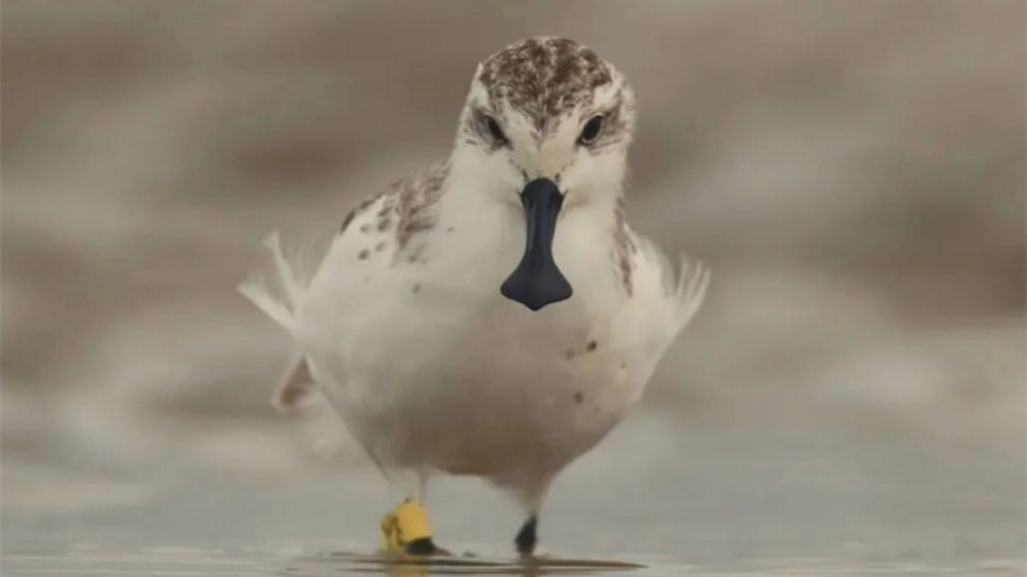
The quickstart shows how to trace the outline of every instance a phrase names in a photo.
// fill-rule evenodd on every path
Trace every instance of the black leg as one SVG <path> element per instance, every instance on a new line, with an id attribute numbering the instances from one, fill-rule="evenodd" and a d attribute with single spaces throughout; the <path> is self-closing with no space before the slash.
<path id="1" fill-rule="evenodd" d="M 433 540 L 429 537 L 417 539 L 406 544 L 404 550 L 407 554 L 418 555 L 430 555 L 439 552 L 439 549 L 434 545 Z"/>
<path id="2" fill-rule="evenodd" d="M 532 515 L 524 523 L 521 527 L 515 538 L 515 542 L 518 552 L 523 555 L 528 555 L 532 554 L 537 543 L 537 527 L 538 521 L 536 515 Z"/>

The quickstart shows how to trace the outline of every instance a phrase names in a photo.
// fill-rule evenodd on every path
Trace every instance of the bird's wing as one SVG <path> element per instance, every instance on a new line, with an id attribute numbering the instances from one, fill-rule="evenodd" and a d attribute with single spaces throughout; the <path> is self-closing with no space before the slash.
<path id="1" fill-rule="evenodd" d="M 423 236 L 435 226 L 435 208 L 448 173 L 448 162 L 442 162 L 417 175 L 396 181 L 382 191 L 363 200 L 344 218 L 341 228 L 333 237 L 327 251 L 314 243 L 297 250 L 284 251 L 277 231 L 273 233 L 263 243 L 271 255 L 271 266 L 257 271 L 236 288 L 260 310 L 297 338 L 304 329 L 301 311 L 310 298 L 314 283 L 328 287 L 337 294 L 344 294 L 347 286 L 363 277 L 361 273 L 374 267 L 392 267 L 401 259 L 415 258 L 423 243 Z M 294 409 L 312 389 L 316 378 L 305 356 L 301 355 L 292 364 L 276 388 L 271 401 L 282 410 Z"/>
<path id="2" fill-rule="evenodd" d="M 678 334 L 687 326 L 703 302 L 710 277 L 709 269 L 702 263 L 682 255 L 679 266 L 675 267 L 663 251 L 652 241 L 629 230 L 633 249 L 629 256 L 632 288 L 632 293 L 611 323 L 611 334 L 616 335 L 614 345 L 640 352 L 642 363 L 638 368 L 648 375 Z"/>

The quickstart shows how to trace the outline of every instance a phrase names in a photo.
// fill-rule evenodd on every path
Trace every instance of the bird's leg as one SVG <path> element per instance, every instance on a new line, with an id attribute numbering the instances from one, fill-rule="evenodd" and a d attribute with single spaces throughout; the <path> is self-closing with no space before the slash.
<path id="1" fill-rule="evenodd" d="M 514 541 L 518 552 L 523 556 L 528 556 L 533 553 L 538 540 L 537 533 L 537 529 L 538 521 L 537 514 L 531 514 L 521 527 L 516 536 Z"/>
<path id="2" fill-rule="evenodd" d="M 381 520 L 381 529 L 383 537 L 383 547 L 386 552 L 425 555 L 442 552 L 434 544 L 426 509 L 420 502 L 407 498 Z"/>

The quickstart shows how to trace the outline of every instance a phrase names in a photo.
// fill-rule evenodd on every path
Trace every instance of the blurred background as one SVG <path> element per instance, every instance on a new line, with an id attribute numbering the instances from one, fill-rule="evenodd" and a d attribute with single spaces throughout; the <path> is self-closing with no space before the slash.
<path id="1" fill-rule="evenodd" d="M 1025 139 L 1025 3 L 1001 0 L 525 2 L 5 0 L 2 15 L 2 436 L 4 546 L 7 552 L 120 543 L 187 545 L 210 533 L 249 544 L 347 537 L 374 545 L 376 517 L 390 502 L 355 448 L 343 441 L 331 463 L 311 449 L 309 429 L 273 414 L 268 397 L 293 350 L 285 334 L 233 290 L 262 261 L 261 240 L 273 229 L 295 243 L 333 231 L 357 200 L 447 154 L 476 62 L 523 36 L 561 34 L 591 46 L 633 80 L 641 107 L 628 212 L 636 228 L 672 252 L 684 251 L 709 263 L 715 273 L 704 309 L 664 359 L 640 410 L 602 446 L 573 467 L 553 492 L 548 538 L 574 550 L 667 553 L 691 559 L 878 555 L 885 558 L 1023 559 L 1025 535 Z M 511 510 L 480 520 L 497 497 L 458 482 L 438 493 L 440 523 L 462 539 L 507 543 L 518 520 Z M 615 517 L 622 535 L 596 536 Z"/>

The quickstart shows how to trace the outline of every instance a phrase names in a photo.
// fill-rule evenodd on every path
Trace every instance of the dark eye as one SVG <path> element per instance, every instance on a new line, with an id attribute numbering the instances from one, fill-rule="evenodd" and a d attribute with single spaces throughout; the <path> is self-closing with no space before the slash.
<path id="1" fill-rule="evenodd" d="M 493 117 L 489 116 L 486 120 L 487 127 L 493 140 L 500 144 L 506 143 L 507 139 L 504 133 L 498 123 Z"/>
<path id="2" fill-rule="evenodd" d="M 595 115 L 584 126 L 578 140 L 582 144 L 590 144 L 596 141 L 601 133 L 603 125 L 603 119 L 602 115 Z"/>

